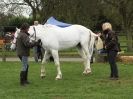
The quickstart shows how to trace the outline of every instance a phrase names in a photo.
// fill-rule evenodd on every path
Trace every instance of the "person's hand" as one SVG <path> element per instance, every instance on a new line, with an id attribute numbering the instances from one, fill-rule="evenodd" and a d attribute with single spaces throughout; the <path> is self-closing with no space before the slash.
<path id="1" fill-rule="evenodd" d="M 41 39 L 40 39 L 36 42 L 41 43 Z"/>
<path id="2" fill-rule="evenodd" d="M 102 34 L 101 33 L 97 33 L 98 36 L 100 37 Z"/>
<path id="3" fill-rule="evenodd" d="M 35 46 L 36 46 L 40 45 L 41 41 L 40 38 L 39 40 L 35 42 Z"/>

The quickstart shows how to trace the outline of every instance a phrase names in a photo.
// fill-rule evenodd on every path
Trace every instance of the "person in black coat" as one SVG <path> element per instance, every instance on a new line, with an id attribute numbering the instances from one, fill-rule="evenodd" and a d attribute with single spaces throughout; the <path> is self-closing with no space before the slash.
<path id="1" fill-rule="evenodd" d="M 116 57 L 118 52 L 120 48 L 119 47 L 118 38 L 116 34 L 112 29 L 112 25 L 110 23 L 106 22 L 107 23 L 103 23 L 102 27 L 104 40 L 104 48 L 106 49 L 109 63 L 110 65 L 111 72 L 110 75 L 110 79 L 114 80 L 118 80 L 119 76 L 118 74 L 118 70 L 116 62 Z"/>
<path id="2" fill-rule="evenodd" d="M 20 74 L 20 85 L 25 86 L 27 84 L 29 84 L 29 82 L 27 78 L 28 76 L 28 71 L 29 67 L 28 62 L 28 58 L 30 54 L 30 48 L 34 47 L 35 46 L 39 45 L 40 41 L 34 42 L 30 42 L 29 33 L 28 34 L 29 27 L 30 27 L 28 23 L 23 23 L 21 27 L 20 32 L 17 38 L 16 45 L 16 50 L 17 54 L 20 59 L 22 64 L 22 68 Z"/>

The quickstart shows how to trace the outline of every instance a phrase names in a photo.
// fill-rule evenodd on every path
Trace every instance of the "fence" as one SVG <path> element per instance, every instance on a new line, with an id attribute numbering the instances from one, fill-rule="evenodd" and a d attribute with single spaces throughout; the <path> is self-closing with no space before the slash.
<path id="1" fill-rule="evenodd" d="M 125 51 L 126 52 L 128 51 L 127 47 L 128 49 L 128 44 L 126 35 L 125 34 L 121 34 L 117 37 L 119 37 L 120 47 L 121 45 L 121 50 Z M 132 46 L 132 51 L 133 49 L 133 34 L 131 35 L 132 39 L 130 42 L 130 43 Z"/>
<path id="2" fill-rule="evenodd" d="M 122 50 L 127 51 L 127 42 L 126 35 L 120 35 L 118 36 L 121 49 Z"/>
<path id="3" fill-rule="evenodd" d="M 0 40 L 0 56 L 4 62 L 5 60 L 6 62 L 6 57 L 9 57 L 16 56 L 16 52 L 15 51 L 11 51 L 10 48 L 10 43 L 4 43 L 4 41 L 2 40 Z M 127 53 L 127 40 L 126 35 L 118 33 L 121 34 L 117 37 L 119 37 L 119 40 L 122 51 L 126 51 L 124 52 Z M 61 54 L 64 58 L 65 56 L 68 57 L 77 57 L 78 55 L 78 53 L 77 53 L 75 48 L 71 49 L 70 49 L 63 51 L 59 52 L 61 53 L 60 56 Z M 128 51 L 129 55 L 133 55 L 133 52 L 129 53 Z M 132 43 L 133 45 L 133 41 L 131 41 Z M 32 52 L 31 50 L 31 54 L 32 56 Z M 105 59 L 106 61 L 106 58 Z"/>

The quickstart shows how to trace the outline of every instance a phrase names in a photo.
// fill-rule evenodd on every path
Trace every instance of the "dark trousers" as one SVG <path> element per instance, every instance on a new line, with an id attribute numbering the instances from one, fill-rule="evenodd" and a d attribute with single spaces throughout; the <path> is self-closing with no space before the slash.
<path id="1" fill-rule="evenodd" d="M 118 76 L 118 70 L 116 62 L 117 51 L 108 51 L 108 60 L 110 65 L 111 71 L 110 77 L 113 77 L 117 78 Z"/>

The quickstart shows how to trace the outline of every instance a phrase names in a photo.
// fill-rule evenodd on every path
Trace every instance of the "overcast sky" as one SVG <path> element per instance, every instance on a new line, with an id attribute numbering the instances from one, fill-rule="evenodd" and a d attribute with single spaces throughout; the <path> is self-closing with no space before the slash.
<path id="1" fill-rule="evenodd" d="M 14 16 L 15 14 L 18 15 L 22 14 L 24 16 L 29 17 L 29 16 L 31 13 L 31 8 L 25 5 L 24 7 L 24 5 L 20 7 L 22 8 L 20 9 L 18 8 L 21 8 L 17 5 L 11 6 L 13 5 L 7 5 L 6 7 L 5 3 L 9 4 L 9 3 L 13 2 L 11 3 L 15 3 L 19 2 L 19 3 L 23 1 L 21 0 L 0 0 L 0 11 L 6 13 L 4 14 L 8 13 L 12 13 L 10 14 L 15 13 Z"/>

